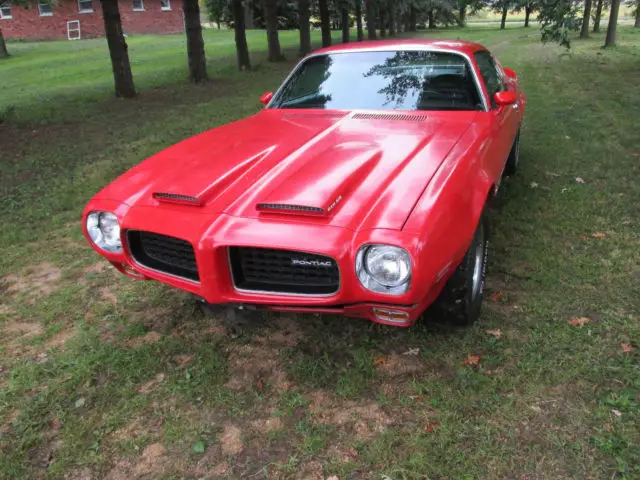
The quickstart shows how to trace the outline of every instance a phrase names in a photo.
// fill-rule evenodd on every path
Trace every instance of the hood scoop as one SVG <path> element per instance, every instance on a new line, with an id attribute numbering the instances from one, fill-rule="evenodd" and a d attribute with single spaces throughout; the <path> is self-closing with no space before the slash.
<path id="1" fill-rule="evenodd" d="M 325 209 L 318 207 L 302 205 L 275 203 L 260 203 L 256 205 L 257 210 L 265 212 L 269 212 L 286 213 L 308 215 L 319 215 L 321 216 L 325 214 Z"/>
<path id="2" fill-rule="evenodd" d="M 152 197 L 160 202 L 165 203 L 170 203 L 186 205 L 198 206 L 202 206 L 202 203 L 199 198 L 192 196 L 162 192 L 153 192 Z"/>
<path id="3" fill-rule="evenodd" d="M 425 115 L 410 114 L 398 113 L 357 113 L 352 116 L 353 119 L 370 120 L 382 120 L 403 121 L 422 122 L 427 121 L 429 117 Z"/>

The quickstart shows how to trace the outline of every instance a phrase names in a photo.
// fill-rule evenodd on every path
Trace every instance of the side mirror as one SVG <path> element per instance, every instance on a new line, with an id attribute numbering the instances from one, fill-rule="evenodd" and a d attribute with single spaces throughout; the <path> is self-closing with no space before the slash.
<path id="1" fill-rule="evenodd" d="M 516 103 L 517 100 L 515 92 L 511 91 L 500 91 L 495 93 L 493 99 L 497 105 L 508 105 Z"/>
<path id="2" fill-rule="evenodd" d="M 273 92 L 267 92 L 260 96 L 260 101 L 263 105 L 267 105 L 271 100 L 273 96 Z"/>
<path id="3" fill-rule="evenodd" d="M 507 68 L 503 68 L 503 70 L 507 77 L 514 79 L 518 78 L 516 73 L 513 69 Z"/>

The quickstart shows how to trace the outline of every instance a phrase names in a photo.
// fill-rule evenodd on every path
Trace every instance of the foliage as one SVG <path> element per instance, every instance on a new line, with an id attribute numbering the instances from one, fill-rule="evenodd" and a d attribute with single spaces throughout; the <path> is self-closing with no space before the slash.
<path id="1" fill-rule="evenodd" d="M 571 45 L 569 36 L 571 32 L 576 31 L 580 28 L 582 20 L 580 14 L 580 2 L 577 0 L 540 0 L 538 20 L 541 25 L 542 42 L 555 42 L 569 49 Z"/>

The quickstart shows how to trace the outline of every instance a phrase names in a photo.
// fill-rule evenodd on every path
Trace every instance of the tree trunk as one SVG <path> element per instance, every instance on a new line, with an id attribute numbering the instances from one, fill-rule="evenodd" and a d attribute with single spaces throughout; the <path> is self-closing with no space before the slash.
<path id="1" fill-rule="evenodd" d="M 248 29 L 254 29 L 254 18 L 253 5 L 252 5 L 250 0 L 246 0 L 244 3 L 244 14 L 245 28 Z"/>
<path id="2" fill-rule="evenodd" d="M 234 23 L 235 39 L 238 67 L 242 71 L 250 69 L 250 61 L 245 29 L 245 11 L 241 0 L 232 0 L 232 10 Z"/>
<path id="3" fill-rule="evenodd" d="M 276 0 L 263 0 L 264 17 L 268 43 L 268 61 L 275 62 L 284 60 L 281 50 L 278 31 L 276 5 Z"/>
<path id="4" fill-rule="evenodd" d="M 389 21 L 388 19 L 389 27 L 389 36 L 393 38 L 396 34 L 396 29 L 394 12 L 395 8 L 393 4 L 389 2 Z"/>
<path id="5" fill-rule="evenodd" d="M 8 57 L 9 55 L 6 45 L 5 39 L 4 38 L 2 34 L 2 30 L 0 28 L 0 58 Z"/>
<path id="6" fill-rule="evenodd" d="M 620 0 L 611 0 L 611 7 L 609 17 L 609 21 L 606 36 L 605 43 L 604 47 L 610 47 L 616 45 L 616 39 L 617 23 L 620 4 Z"/>
<path id="7" fill-rule="evenodd" d="M 458 22 L 460 26 L 464 26 L 466 21 L 466 4 L 460 6 L 459 10 L 458 21 Z"/>
<path id="8" fill-rule="evenodd" d="M 310 15 L 309 6 L 309 0 L 298 0 L 299 18 L 300 26 L 299 24 L 300 38 L 300 55 L 304 56 L 311 52 L 311 45 L 310 26 L 309 19 Z"/>
<path id="9" fill-rule="evenodd" d="M 198 0 L 183 0 L 183 11 L 187 42 L 187 52 L 188 58 L 189 78 L 192 82 L 197 83 L 206 80 L 208 77 L 206 69 L 206 60 Z"/>
<path id="10" fill-rule="evenodd" d="M 371 40 L 375 40 L 377 37 L 376 30 L 376 26 L 375 9 L 374 0 L 365 0 L 366 2 L 365 6 L 366 10 L 366 23 L 368 39 Z"/>
<path id="11" fill-rule="evenodd" d="M 640 2 L 637 2 L 636 7 L 636 14 L 634 26 L 636 28 L 640 28 Z M 0 36 L 1 38 L 1 33 Z"/>
<path id="12" fill-rule="evenodd" d="M 348 8 L 349 4 L 345 1 L 342 6 L 341 18 L 342 36 L 342 43 L 349 43 L 350 39 L 349 16 L 349 12 Z"/>
<path id="13" fill-rule="evenodd" d="M 384 39 L 386 36 L 385 11 L 384 6 L 382 6 L 379 11 L 380 32 L 380 37 Z"/>
<path id="14" fill-rule="evenodd" d="M 117 0 L 101 0 L 105 30 L 111 60 L 115 86 L 115 96 L 120 97 L 133 98 L 136 94 L 128 53 L 128 48 L 122 30 L 121 19 Z"/>
<path id="15" fill-rule="evenodd" d="M 357 41 L 363 41 L 364 37 L 363 27 L 362 22 L 362 11 L 361 0 L 355 0 L 356 25 L 357 27 Z"/>
<path id="16" fill-rule="evenodd" d="M 434 29 L 436 28 L 435 17 L 435 11 L 434 9 L 430 9 L 428 13 L 428 28 L 430 29 Z"/>
<path id="17" fill-rule="evenodd" d="M 527 6 L 526 8 L 525 6 L 525 20 L 524 27 L 528 29 L 529 25 L 530 16 L 532 12 L 532 8 Z"/>
<path id="18" fill-rule="evenodd" d="M 403 26 L 402 17 L 400 14 L 400 12 L 397 12 L 398 14 L 396 18 L 396 32 L 397 34 L 401 34 L 403 31 Z"/>
<path id="19" fill-rule="evenodd" d="M 409 26 L 409 31 L 413 32 L 417 31 L 417 13 L 415 8 L 413 5 L 410 7 Z"/>
<path id="20" fill-rule="evenodd" d="M 331 45 L 331 33 L 330 14 L 328 4 L 328 0 L 319 0 L 319 11 L 321 24 L 322 44 L 323 48 Z"/>
<path id="21" fill-rule="evenodd" d="M 597 34 L 600 30 L 600 24 L 603 7 L 603 0 L 598 0 L 597 6 L 596 9 L 596 14 L 594 20 L 593 32 Z"/>
<path id="22" fill-rule="evenodd" d="M 508 4 L 507 6 L 506 1 L 506 0 L 503 0 L 505 3 L 503 6 L 502 13 L 500 29 L 505 29 L 506 25 L 506 21 L 508 10 Z"/>
<path id="23" fill-rule="evenodd" d="M 585 39 L 589 37 L 589 24 L 591 16 L 590 14 L 591 12 L 592 0 L 585 0 L 585 3 L 582 23 L 580 37 L 581 38 Z"/>

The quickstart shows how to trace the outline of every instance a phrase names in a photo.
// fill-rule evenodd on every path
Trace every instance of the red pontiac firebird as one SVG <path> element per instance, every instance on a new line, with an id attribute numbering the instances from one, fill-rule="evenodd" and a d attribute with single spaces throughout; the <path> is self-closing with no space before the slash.
<path id="1" fill-rule="evenodd" d="M 256 115 L 191 137 L 145 160 L 100 191 L 85 207 L 82 222 L 84 234 L 94 249 L 130 278 L 157 280 L 194 294 L 208 304 L 225 304 L 233 308 L 263 308 L 268 310 L 340 314 L 398 326 L 411 326 L 432 303 L 444 320 L 465 325 L 479 318 L 488 246 L 485 212 L 504 175 L 512 175 L 518 166 L 519 134 L 526 100 L 513 70 L 504 67 L 480 44 L 454 40 L 399 40 L 348 44 L 319 50 L 303 59 L 274 94 L 266 92 L 260 100 L 267 106 Z"/>

